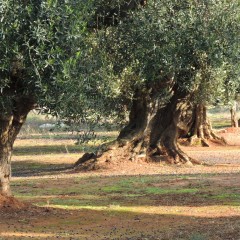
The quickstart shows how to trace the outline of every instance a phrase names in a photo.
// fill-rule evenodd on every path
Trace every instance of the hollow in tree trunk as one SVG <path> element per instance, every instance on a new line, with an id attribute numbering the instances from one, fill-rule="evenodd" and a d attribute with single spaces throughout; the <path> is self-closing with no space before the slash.
<path id="1" fill-rule="evenodd" d="M 208 119 L 207 114 L 207 109 L 205 105 L 203 104 L 195 104 L 192 112 L 193 114 L 193 118 L 192 125 L 188 134 L 189 134 L 188 138 L 190 145 L 193 145 L 199 143 L 203 146 L 208 147 L 209 147 L 209 141 L 214 141 L 220 144 L 226 144 L 225 140 L 217 135 L 213 130 L 212 128 L 211 121 Z"/>
<path id="2" fill-rule="evenodd" d="M 187 133 L 189 131 L 192 120 L 192 107 L 190 99 L 191 97 L 190 93 L 181 92 L 176 88 L 175 88 L 171 97 L 168 102 L 163 105 L 155 96 L 151 96 L 144 94 L 139 91 L 135 95 L 130 113 L 129 122 L 127 126 L 123 128 L 115 142 L 106 146 L 96 154 L 85 154 L 76 162 L 75 167 L 82 169 L 86 168 L 91 169 L 98 167 L 100 163 L 112 161 L 125 160 L 137 161 L 141 159 L 147 161 L 161 161 L 173 164 L 186 164 L 190 165 L 195 164 L 201 164 L 201 162 L 191 158 L 180 149 L 178 142 L 179 135 L 183 132 Z"/>
<path id="3" fill-rule="evenodd" d="M 17 103 L 15 100 L 11 113 L 6 113 L 2 112 L 0 115 L 0 193 L 6 195 L 11 195 L 10 185 L 11 171 L 11 158 L 13 146 L 15 140 L 22 126 L 26 119 L 28 113 L 33 107 L 33 103 L 28 99 L 23 98 L 19 98 Z"/>

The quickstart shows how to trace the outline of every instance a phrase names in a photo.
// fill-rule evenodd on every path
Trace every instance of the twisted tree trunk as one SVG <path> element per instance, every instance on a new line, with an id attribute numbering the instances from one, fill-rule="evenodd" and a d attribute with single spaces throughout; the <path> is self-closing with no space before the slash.
<path id="1" fill-rule="evenodd" d="M 15 100 L 12 108 L 11 113 L 4 113 L 4 109 L 0 115 L 0 193 L 7 195 L 11 195 L 10 185 L 11 171 L 11 158 L 13 146 L 15 140 L 20 130 L 26 119 L 27 115 L 34 105 L 31 99 L 23 98 L 19 98 L 17 102 Z"/>
<path id="2" fill-rule="evenodd" d="M 151 161 L 162 161 L 174 164 L 202 164 L 199 161 L 192 159 L 180 149 L 177 141 L 180 135 L 189 131 L 192 121 L 192 105 L 190 100 L 191 94 L 185 92 L 181 92 L 177 87 L 172 90 L 172 95 L 168 102 L 163 105 L 154 95 L 152 96 L 145 94 L 140 91 L 136 93 L 133 101 L 128 125 L 121 131 L 116 141 L 108 145 L 103 146 L 101 150 L 96 154 L 86 154 L 76 162 L 75 167 L 82 169 L 94 169 L 103 163 L 106 162 L 126 160 L 136 161 L 140 160 Z"/>
<path id="3" fill-rule="evenodd" d="M 149 110 L 146 118 L 146 110 L 145 113 L 145 120 L 140 131 L 132 138 L 129 144 L 129 150 L 132 154 L 132 158 L 143 157 L 148 161 L 166 161 L 177 164 L 184 163 L 184 164 L 201 163 L 189 157 L 181 150 L 177 141 L 180 135 L 184 132 L 188 132 L 190 124 L 192 120 L 191 108 L 191 104 L 189 100 L 191 96 L 188 94 L 175 90 L 173 95 L 170 99 L 168 103 L 164 106 L 157 107 L 155 102 L 149 105 L 154 106 L 154 108 L 149 107 L 150 111 Z M 122 131 L 119 136 L 118 141 L 122 141 Z"/>
<path id="4" fill-rule="evenodd" d="M 225 139 L 221 138 L 213 131 L 212 126 L 210 121 L 207 117 L 207 109 L 205 105 L 203 104 L 195 104 L 194 108 L 193 109 L 193 119 L 192 126 L 189 132 L 189 141 L 190 145 L 193 145 L 199 142 L 203 146 L 208 147 L 209 145 L 209 141 L 211 140 L 218 141 L 218 143 L 222 144 L 226 144 Z"/>

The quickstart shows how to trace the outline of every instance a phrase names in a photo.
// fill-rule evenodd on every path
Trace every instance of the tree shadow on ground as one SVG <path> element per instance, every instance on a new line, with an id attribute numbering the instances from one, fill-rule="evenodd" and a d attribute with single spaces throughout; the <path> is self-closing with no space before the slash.
<path id="1" fill-rule="evenodd" d="M 13 215 L 2 213 L 0 225 L 0 236 L 4 239 L 24 239 L 28 237 L 34 237 L 37 239 L 89 239 L 140 240 L 146 239 L 157 240 L 231 240 L 237 240 L 240 236 L 240 216 L 227 216 L 210 217 L 202 213 L 202 216 L 197 216 L 193 213 L 179 214 L 163 214 L 155 213 L 150 214 L 143 212 L 136 212 L 120 211 L 112 209 L 98 211 L 96 210 L 81 210 L 45 209 L 40 209 L 18 212 Z"/>
<path id="2" fill-rule="evenodd" d="M 28 160 L 24 161 L 13 161 L 12 164 L 12 176 L 15 177 L 24 177 L 36 176 L 53 175 L 60 174 L 65 171 L 73 168 L 73 165 L 71 164 L 58 164 L 44 163 Z"/>
<path id="3" fill-rule="evenodd" d="M 69 174 L 59 175 L 54 179 L 54 173 L 45 177 L 31 178 L 25 177 L 12 183 L 13 192 L 18 196 L 24 199 L 27 192 L 27 199 L 39 205 L 44 205 L 48 200 L 52 206 L 64 207 L 77 209 L 88 208 L 102 209 L 110 207 L 118 208 L 123 211 L 130 208 L 135 207 L 141 209 L 149 205 L 155 207 L 150 211 L 166 211 L 159 207 L 170 207 L 175 211 L 185 211 L 188 206 L 188 211 L 195 207 L 199 208 L 199 210 L 204 210 L 206 206 L 212 206 L 214 211 L 214 206 L 220 206 L 225 212 L 230 206 L 239 208 L 240 204 L 240 174 L 219 174 L 205 175 L 199 174 L 189 175 L 154 175 L 110 176 L 98 176 Z"/>
<path id="4" fill-rule="evenodd" d="M 20 156 L 39 155 L 55 154 L 72 153 L 79 153 L 83 151 L 81 150 L 87 148 L 85 149 L 92 147 L 87 145 L 80 145 L 82 146 L 74 145 L 53 145 L 27 146 L 18 146 L 14 147 L 14 152 L 13 152 L 15 156 Z"/>

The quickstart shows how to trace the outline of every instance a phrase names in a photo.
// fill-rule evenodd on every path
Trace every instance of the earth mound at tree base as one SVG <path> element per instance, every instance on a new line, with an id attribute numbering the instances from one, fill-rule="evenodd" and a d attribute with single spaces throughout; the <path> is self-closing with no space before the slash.
<path id="1" fill-rule="evenodd" d="M 134 152 L 129 150 L 129 146 L 128 145 L 121 147 L 117 147 L 115 146 L 104 151 L 100 154 L 89 153 L 85 153 L 74 165 L 74 171 L 84 171 L 106 169 L 110 169 L 120 165 L 125 164 L 126 166 L 134 164 L 137 169 L 137 164 L 148 164 L 152 163 L 169 166 L 176 165 L 189 166 L 189 164 L 180 162 L 178 163 L 174 163 L 174 159 L 167 155 L 151 156 L 147 156 L 147 154 L 138 154 Z M 203 163 L 192 158 L 193 163 L 191 165 L 201 165 L 205 163 Z"/>
<path id="2" fill-rule="evenodd" d="M 13 197 L 5 196 L 1 194 L 0 195 L 0 211 L 7 210 L 18 210 L 22 209 L 26 207 L 26 205 L 15 198 Z"/>

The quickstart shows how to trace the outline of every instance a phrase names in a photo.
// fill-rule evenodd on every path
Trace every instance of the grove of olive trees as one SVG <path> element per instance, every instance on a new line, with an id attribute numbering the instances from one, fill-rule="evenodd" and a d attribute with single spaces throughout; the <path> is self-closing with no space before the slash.
<path id="1" fill-rule="evenodd" d="M 98 153 L 85 155 L 77 164 L 81 164 L 87 160 L 94 166 L 100 161 L 104 161 L 111 157 L 131 159 L 144 158 L 149 161 L 162 159 L 175 164 L 201 164 L 201 162 L 190 158 L 179 147 L 177 140 L 182 135 L 196 135 L 203 139 L 213 136 L 210 128 L 203 133 L 195 129 L 202 128 L 206 121 L 197 126 L 196 121 L 201 111 L 196 111 L 196 105 L 207 105 L 217 86 L 220 92 L 232 78 L 227 78 L 223 72 L 237 71 L 239 55 L 239 32 L 240 5 L 238 1 L 180 1 L 175 0 L 121 1 L 66 1 L 62 0 L 48 1 L 11 1 L 1 0 L 0 5 L 0 33 L 1 39 L 0 54 L 1 58 L 0 69 L 0 178 L 2 194 L 11 195 L 9 182 L 11 175 L 11 154 L 14 142 L 29 112 L 36 107 L 43 109 L 45 113 L 78 122 L 84 119 L 93 118 L 98 119 L 102 116 L 120 115 L 125 108 L 129 113 L 129 122 L 120 132 L 118 139 L 113 143 L 103 146 Z"/>

